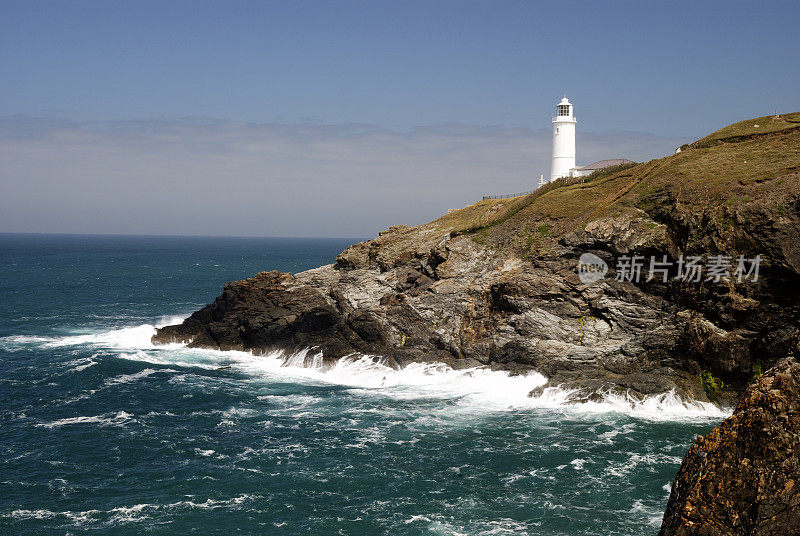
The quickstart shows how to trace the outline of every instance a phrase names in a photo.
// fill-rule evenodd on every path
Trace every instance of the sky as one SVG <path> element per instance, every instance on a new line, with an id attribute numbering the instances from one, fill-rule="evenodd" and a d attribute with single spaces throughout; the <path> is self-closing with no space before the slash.
<path id="1" fill-rule="evenodd" d="M 674 148 L 739 119 L 800 110 L 800 50 L 796 39 L 800 2 L 678 2 L 346 1 L 173 1 L 0 1 L 0 232 L 19 232 L 368 237 L 393 224 L 419 224 L 488 195 L 529 191 L 549 169 L 553 107 L 564 93 L 575 103 L 579 165 L 618 156 L 643 161 L 668 155 Z"/>

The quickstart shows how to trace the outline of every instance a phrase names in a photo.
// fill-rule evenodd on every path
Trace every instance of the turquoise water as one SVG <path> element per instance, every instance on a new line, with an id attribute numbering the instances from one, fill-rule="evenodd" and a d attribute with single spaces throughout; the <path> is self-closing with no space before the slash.
<path id="1" fill-rule="evenodd" d="M 249 276 L 265 268 L 296 272 L 330 262 L 351 240 L 42 236 L 0 235 L 0 480 L 0 534 L 312 534 L 317 535 L 530 534 L 655 534 L 671 482 L 691 441 L 720 421 L 724 413 L 702 405 L 686 406 L 668 396 L 638 404 L 619 399 L 583 406 L 568 405 L 559 389 L 533 400 L 526 393 L 544 380 L 536 374 L 514 378 L 482 370 L 456 372 L 433 366 L 415 366 L 396 372 L 368 359 L 353 359 L 329 370 L 313 366 L 312 356 L 265 356 L 149 345 L 154 326 L 173 322 L 215 298 L 224 282 Z"/>

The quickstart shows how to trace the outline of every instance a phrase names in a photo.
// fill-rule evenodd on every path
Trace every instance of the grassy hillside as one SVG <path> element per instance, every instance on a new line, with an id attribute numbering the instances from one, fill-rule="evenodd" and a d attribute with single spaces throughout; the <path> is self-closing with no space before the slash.
<path id="1" fill-rule="evenodd" d="M 800 128 L 800 112 L 756 118 L 738 122 L 723 128 L 691 144 L 694 147 L 701 147 L 710 145 L 720 141 L 736 141 L 748 137 L 788 130 L 795 128 Z"/>
<path id="2" fill-rule="evenodd" d="M 683 211 L 711 214 L 710 219 L 719 218 L 715 223 L 722 225 L 738 207 L 754 203 L 780 203 L 782 199 L 796 198 L 800 193 L 800 112 L 774 117 L 763 117 L 735 123 L 682 148 L 680 153 L 633 166 L 596 174 L 579 183 L 569 184 L 564 180 L 559 180 L 526 196 L 500 200 L 485 200 L 451 213 L 420 228 L 470 234 L 479 242 L 499 248 L 509 248 L 522 255 L 544 250 L 553 245 L 560 235 L 584 226 L 594 219 L 625 214 L 646 214 L 655 219 L 679 205 Z"/>

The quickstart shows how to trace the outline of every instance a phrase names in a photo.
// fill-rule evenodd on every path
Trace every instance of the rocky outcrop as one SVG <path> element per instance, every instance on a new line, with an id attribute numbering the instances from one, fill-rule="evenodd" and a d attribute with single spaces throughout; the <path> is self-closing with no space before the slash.
<path id="1" fill-rule="evenodd" d="M 687 454 L 673 485 L 659 536 L 737 536 L 742 535 L 765 536 L 800 535 L 800 365 L 792 359 L 785 359 L 760 377 L 745 393 L 732 416 L 704 437 L 698 438 Z"/>
<path id="2" fill-rule="evenodd" d="M 340 353 L 339 347 L 349 349 L 335 334 L 339 314 L 314 288 L 292 284 L 296 281 L 292 275 L 273 271 L 260 273 L 250 279 L 226 284 L 221 295 L 211 304 L 196 312 L 181 324 L 160 329 L 155 342 L 183 342 L 192 347 L 211 347 L 223 350 L 259 350 L 263 351 L 294 346 L 299 347 L 316 345 L 323 341 L 335 343 L 330 349 L 333 354 Z"/>
<path id="3" fill-rule="evenodd" d="M 634 217 L 595 220 L 559 239 L 555 249 L 528 259 L 480 244 L 474 237 L 440 230 L 399 227 L 383 232 L 377 239 L 354 245 L 340 254 L 336 263 L 294 275 L 268 271 L 249 279 L 227 284 L 221 296 L 180 325 L 162 328 L 153 339 L 157 343 L 184 341 L 191 346 L 260 351 L 314 347 L 330 360 L 352 353 L 379 355 L 400 364 L 412 361 L 440 361 L 455 367 L 484 365 L 518 371 L 536 369 L 555 383 L 573 386 L 586 395 L 598 390 L 621 389 L 644 395 L 669 391 L 697 399 L 734 397 L 752 375 L 754 363 L 768 367 L 777 358 L 795 351 L 798 335 L 798 305 L 775 295 L 788 287 L 774 288 L 767 285 L 774 273 L 766 262 L 758 288 L 732 282 L 690 284 L 616 281 L 614 267 L 615 255 L 656 252 L 677 256 L 681 248 L 674 243 L 666 224 L 654 222 L 641 213 Z M 575 269 L 578 257 L 588 251 L 606 260 L 610 267 L 608 277 L 594 284 L 582 284 Z M 708 369 L 716 384 L 710 389 L 701 372 Z M 781 277 L 791 274 L 791 284 L 797 286 L 798 274 L 784 270 Z"/>
<path id="4" fill-rule="evenodd" d="M 180 325 L 163 328 L 153 337 L 153 342 L 185 341 L 192 346 L 255 351 L 313 347 L 330 360 L 352 353 L 379 355 L 400 365 L 410 361 L 440 361 L 459 368 L 480 365 L 517 371 L 538 370 L 553 383 L 575 387 L 578 397 L 613 388 L 641 396 L 670 390 L 694 399 L 735 402 L 757 370 L 766 369 L 783 357 L 797 354 L 800 337 L 800 147 L 800 128 L 768 138 L 682 151 L 677 155 L 592 179 L 584 184 L 550 184 L 525 197 L 508 200 L 486 200 L 421 226 L 393 226 L 374 239 L 348 247 L 333 264 L 293 275 L 270 272 L 226 285 L 221 296 Z M 680 258 L 721 256 L 735 265 L 738 256 L 761 259 L 759 277 L 682 280 L 674 270 Z M 609 265 L 605 279 L 583 283 L 576 270 L 578 259 L 586 253 Z M 624 255 L 639 255 L 645 260 L 640 280 L 627 280 L 617 268 Z M 673 263 L 667 278 L 647 277 L 649 257 Z M 757 174 L 750 182 L 741 178 L 738 167 Z M 748 158 L 759 167 L 745 167 Z"/>

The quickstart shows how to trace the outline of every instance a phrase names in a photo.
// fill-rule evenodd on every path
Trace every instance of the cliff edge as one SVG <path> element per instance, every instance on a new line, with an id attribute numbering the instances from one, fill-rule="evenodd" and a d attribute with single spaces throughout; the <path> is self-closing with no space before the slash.
<path id="1" fill-rule="evenodd" d="M 733 403 L 756 374 L 797 351 L 800 340 L 800 112 L 739 122 L 685 147 L 677 154 L 633 166 L 601 171 L 579 181 L 560 179 L 526 196 L 499 200 L 485 200 L 418 227 L 395 226 L 342 252 L 334 264 L 296 274 L 264 272 L 246 280 L 228 283 L 219 298 L 178 325 L 161 328 L 153 338 L 154 343 L 182 341 L 192 346 L 259 352 L 313 348 L 331 360 L 354 352 L 379 356 L 399 366 L 410 361 L 440 361 L 455 367 L 487 366 L 515 371 L 538 370 L 551 382 L 574 387 L 577 398 L 616 389 L 638 396 L 673 390 L 684 397 Z M 579 259 L 594 258 L 594 268 L 607 267 L 596 282 L 578 276 Z M 688 273 L 690 263 L 701 270 Z"/>
<path id="2" fill-rule="evenodd" d="M 698 438 L 685 457 L 673 486 L 659 536 L 737 536 L 742 535 L 765 536 L 786 536 L 800 534 L 800 406 L 800 365 L 792 359 L 784 359 L 760 377 L 744 394 L 733 415 L 704 437 Z"/>

